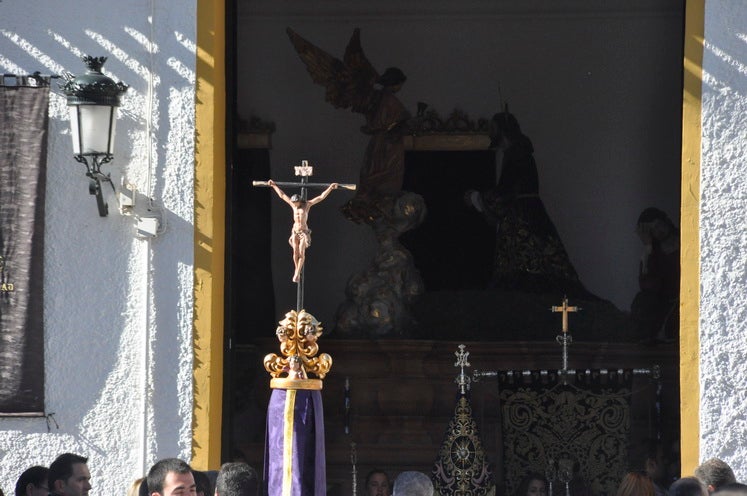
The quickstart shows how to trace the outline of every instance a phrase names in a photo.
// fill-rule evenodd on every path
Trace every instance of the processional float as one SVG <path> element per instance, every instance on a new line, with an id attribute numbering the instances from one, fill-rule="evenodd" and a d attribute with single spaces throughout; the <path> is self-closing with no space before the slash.
<path id="1" fill-rule="evenodd" d="M 571 496 L 578 488 L 577 475 L 589 476 L 589 486 L 593 494 L 613 494 L 626 467 L 624 461 L 627 445 L 622 439 L 629 434 L 630 418 L 628 403 L 633 392 L 632 376 L 649 376 L 655 380 L 655 425 L 657 442 L 661 440 L 661 425 L 660 412 L 662 387 L 660 367 L 627 369 L 569 369 L 569 347 L 573 341 L 569 329 L 569 314 L 582 310 L 564 298 L 560 305 L 553 306 L 548 310 L 562 314 L 561 333 L 554 339 L 561 347 L 561 367 L 554 370 L 532 370 L 474 371 L 470 377 L 465 369 L 471 367 L 465 344 L 460 344 L 455 354 L 459 373 L 455 379 L 458 389 L 455 409 L 437 456 L 432 473 L 435 491 L 440 496 L 483 496 L 494 492 L 493 468 L 487 459 L 472 412 L 469 394 L 473 384 L 487 377 L 497 377 L 499 384 L 499 397 L 503 427 L 504 461 L 503 477 L 507 495 L 516 492 L 515 484 L 528 473 L 537 474 L 548 482 L 548 494 Z M 581 450 L 598 459 L 579 463 Z M 505 463 L 510 450 L 520 463 Z M 604 459 L 622 463 L 602 467 Z"/>
<path id="2" fill-rule="evenodd" d="M 580 307 L 570 305 L 565 296 L 561 305 L 553 306 L 548 310 L 562 314 L 561 334 L 556 336 L 556 341 L 561 347 L 561 368 L 553 370 L 474 370 L 470 382 L 475 383 L 486 377 L 496 377 L 499 383 L 503 430 L 510 430 L 513 434 L 504 435 L 504 446 L 511 445 L 523 454 L 523 464 L 504 468 L 504 477 L 509 481 L 515 482 L 528 472 L 540 473 L 548 482 L 548 496 L 555 494 L 571 496 L 574 479 L 580 469 L 602 474 L 594 479 L 591 490 L 596 494 L 613 494 L 627 467 L 620 462 L 614 467 L 599 465 L 598 460 L 623 459 L 626 447 L 614 440 L 615 435 L 628 434 L 630 418 L 626 404 L 632 395 L 632 376 L 648 376 L 655 381 L 655 438 L 661 442 L 661 405 L 662 393 L 661 368 L 657 365 L 647 368 L 621 369 L 569 369 L 569 348 L 573 341 L 569 328 L 569 313 L 581 311 Z M 596 451 L 597 460 L 579 464 L 580 450 Z M 593 436 L 596 429 L 608 432 Z M 511 492 L 517 488 L 508 486 Z"/>
<path id="3" fill-rule="evenodd" d="M 280 343 L 280 355 L 272 353 L 265 356 L 264 365 L 271 377 L 270 386 L 272 391 L 267 413 L 264 475 L 265 493 L 269 496 L 324 496 L 326 492 L 326 473 L 323 408 L 321 395 L 322 381 L 332 366 L 332 358 L 326 353 L 319 354 L 318 338 L 322 335 L 322 324 L 311 314 L 304 309 L 304 274 L 305 250 L 311 245 L 311 231 L 308 226 L 309 209 L 326 198 L 336 188 L 355 190 L 356 185 L 332 183 L 328 184 L 308 183 L 314 169 L 303 160 L 301 166 L 295 167 L 295 174 L 301 178 L 299 182 L 254 181 L 253 186 L 270 187 L 293 209 L 293 224 L 289 241 L 293 251 L 294 271 L 293 280 L 297 285 L 296 309 L 286 313 L 275 332 Z M 310 188 L 324 188 L 323 193 L 311 199 L 306 199 Z M 301 188 L 299 193 L 288 197 L 281 187 Z"/>
<path id="4" fill-rule="evenodd" d="M 472 367 L 468 360 L 469 352 L 464 344 L 460 344 L 455 354 L 456 358 L 454 365 L 460 371 L 454 381 L 457 385 L 457 397 L 455 409 L 437 456 L 431 476 L 434 484 L 434 493 L 443 496 L 486 496 L 494 492 L 494 480 L 493 469 L 487 458 L 473 414 L 469 396 L 472 380 L 464 369 Z"/>

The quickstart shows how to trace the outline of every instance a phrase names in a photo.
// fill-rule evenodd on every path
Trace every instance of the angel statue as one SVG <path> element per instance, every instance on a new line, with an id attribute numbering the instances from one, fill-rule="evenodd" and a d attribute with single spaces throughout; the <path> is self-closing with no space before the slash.
<path id="1" fill-rule="evenodd" d="M 341 61 L 308 42 L 288 27 L 287 34 L 315 83 L 324 86 L 326 100 L 337 108 L 350 109 L 354 112 L 363 114 L 366 120 L 360 131 L 370 136 L 365 155 L 355 196 L 342 207 L 343 214 L 351 221 L 368 224 L 373 229 L 378 244 L 377 251 L 368 268 L 350 277 L 346 289 L 346 299 L 338 308 L 335 332 L 345 336 L 363 336 L 380 337 L 393 334 L 406 335 L 414 322 L 409 307 L 424 290 L 423 282 L 410 254 L 398 241 L 401 234 L 418 226 L 425 219 L 425 203 L 421 195 L 402 191 L 404 172 L 404 135 L 408 133 L 410 114 L 396 96 L 407 78 L 400 69 L 392 67 L 379 74 L 366 57 L 361 47 L 359 29 L 354 30 Z"/>
<path id="2" fill-rule="evenodd" d="M 326 88 L 326 100 L 337 108 L 348 108 L 365 116 L 366 121 L 361 131 L 370 136 L 360 173 L 359 186 L 355 196 L 342 209 L 347 218 L 356 222 L 371 223 L 382 214 L 380 202 L 382 198 L 395 196 L 401 192 L 404 172 L 404 148 L 403 137 L 407 132 L 410 114 L 396 96 L 406 79 L 405 73 L 395 67 L 389 67 L 381 76 L 365 56 L 360 43 L 360 30 L 356 28 L 347 46 L 343 60 L 339 60 L 309 42 L 288 27 L 287 32 L 293 45 L 304 63 L 314 82 Z"/>

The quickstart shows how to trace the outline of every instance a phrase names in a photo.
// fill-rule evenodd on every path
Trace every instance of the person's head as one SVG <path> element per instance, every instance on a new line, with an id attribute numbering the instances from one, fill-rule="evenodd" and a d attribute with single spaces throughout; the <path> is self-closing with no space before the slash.
<path id="1" fill-rule="evenodd" d="M 139 486 L 138 496 L 150 496 L 150 492 L 148 488 L 147 479 L 147 477 L 144 477 Z"/>
<path id="2" fill-rule="evenodd" d="M 650 478 L 656 483 L 666 480 L 666 475 L 667 469 L 662 447 L 659 443 L 648 439 L 645 444 L 645 453 L 643 457 L 643 469 Z"/>
<path id="3" fill-rule="evenodd" d="M 433 484 L 430 478 L 426 475 L 420 472 L 414 471 L 406 471 L 399 474 L 395 480 L 393 488 L 393 496 L 432 496 L 434 492 Z"/>
<path id="4" fill-rule="evenodd" d="M 545 496 L 547 493 L 547 485 L 544 477 L 537 473 L 529 473 L 522 479 L 517 488 L 516 493 L 517 496 Z"/>
<path id="5" fill-rule="evenodd" d="M 192 474 L 196 485 L 196 490 L 197 496 L 212 496 L 212 490 L 210 481 L 208 477 L 205 473 L 200 471 L 192 470 Z"/>
<path id="6" fill-rule="evenodd" d="M 256 471 L 244 462 L 231 462 L 222 465 L 218 474 L 216 482 L 215 496 L 257 496 L 259 483 Z"/>
<path id="7" fill-rule="evenodd" d="M 365 488 L 366 496 L 390 496 L 390 485 L 388 475 L 383 470 L 375 469 L 368 473 L 365 479 Z"/>
<path id="8" fill-rule="evenodd" d="M 386 69 L 384 73 L 375 81 L 383 87 L 392 89 L 394 88 L 399 89 L 403 85 L 407 78 L 405 74 L 399 68 L 391 67 Z"/>
<path id="9" fill-rule="evenodd" d="M 747 496 L 747 485 L 737 482 L 733 483 L 727 484 L 721 486 L 714 494 L 718 494 L 720 496 Z"/>
<path id="10" fill-rule="evenodd" d="M 662 241 L 677 232 L 677 228 L 665 212 L 655 207 L 649 207 L 642 211 L 637 222 L 637 231 L 639 235 L 644 234 L 656 241 Z"/>
<path id="11" fill-rule="evenodd" d="M 623 478 L 616 494 L 618 496 L 654 496 L 655 492 L 652 479 L 644 472 L 628 472 Z"/>
<path id="12" fill-rule="evenodd" d="M 522 133 L 519 123 L 515 116 L 507 111 L 507 107 L 504 112 L 494 114 L 490 122 L 489 133 L 491 140 L 490 147 L 495 148 L 499 147 L 506 142 L 516 142 L 521 137 Z"/>
<path id="13" fill-rule="evenodd" d="M 34 466 L 25 470 L 19 477 L 16 483 L 15 490 L 15 496 L 46 496 L 49 494 L 48 477 L 49 469 L 42 466 Z"/>
<path id="14" fill-rule="evenodd" d="M 669 488 L 668 491 L 669 496 L 708 496 L 708 491 L 704 483 L 695 477 L 683 477 L 674 482 Z"/>
<path id="15" fill-rule="evenodd" d="M 140 489 L 145 478 L 143 477 L 134 480 L 127 492 L 127 496 L 139 496 L 140 494 Z"/>
<path id="16" fill-rule="evenodd" d="M 87 466 L 87 458 L 71 453 L 65 453 L 58 456 L 52 463 L 49 468 L 48 477 L 48 485 L 50 492 L 62 496 L 87 496 L 89 491 L 92 487 L 90 482 L 91 478 L 89 470 Z"/>
<path id="17" fill-rule="evenodd" d="M 159 461 L 151 467 L 147 476 L 147 485 L 150 496 L 196 496 L 196 485 L 191 468 L 187 463 L 179 459 L 173 458 L 167 458 Z"/>
<path id="18" fill-rule="evenodd" d="M 697 467 L 694 472 L 694 476 L 706 485 L 709 493 L 714 492 L 722 486 L 726 484 L 730 484 L 736 482 L 735 476 L 730 466 L 725 462 L 717 458 L 711 458 Z"/>
<path id="19" fill-rule="evenodd" d="M 297 194 L 294 194 L 290 197 L 291 201 L 291 202 L 298 203 L 303 203 L 303 199 L 301 195 Z"/>
<path id="20" fill-rule="evenodd" d="M 246 463 L 247 460 L 245 454 L 239 449 L 237 448 L 233 450 L 232 455 L 232 462 L 239 462 Z"/>

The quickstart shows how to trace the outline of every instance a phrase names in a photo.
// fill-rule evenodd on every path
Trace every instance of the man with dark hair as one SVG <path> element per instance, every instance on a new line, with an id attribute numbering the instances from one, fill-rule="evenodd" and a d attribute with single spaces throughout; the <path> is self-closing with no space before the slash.
<path id="1" fill-rule="evenodd" d="M 147 486 L 151 496 L 196 496 L 196 483 L 190 466 L 185 462 L 179 459 L 173 458 L 167 458 L 159 461 L 150 468 L 147 477 Z"/>
<path id="2" fill-rule="evenodd" d="M 365 492 L 366 496 L 390 496 L 390 484 L 388 476 L 383 470 L 377 469 L 372 469 L 367 475 L 365 479 Z"/>
<path id="3" fill-rule="evenodd" d="M 222 465 L 217 477 L 216 483 L 215 496 L 257 496 L 258 486 L 258 477 L 256 471 L 251 467 L 245 463 L 239 462 L 231 462 Z"/>
<path id="4" fill-rule="evenodd" d="M 695 477 L 683 477 L 674 482 L 669 489 L 669 496 L 708 496 L 708 491 L 704 484 L 700 480 Z"/>
<path id="5" fill-rule="evenodd" d="M 735 483 L 736 479 L 732 469 L 726 462 L 717 458 L 712 458 L 707 460 L 697 467 L 694 472 L 694 476 L 707 486 L 709 494 L 717 490 L 723 485 Z"/>
<path id="6" fill-rule="evenodd" d="M 48 479 L 49 469 L 42 466 L 33 466 L 24 471 L 17 480 L 15 488 L 15 496 L 48 496 L 49 492 Z"/>
<path id="7" fill-rule="evenodd" d="M 90 482 L 91 478 L 89 470 L 87 466 L 87 458 L 71 453 L 65 453 L 58 456 L 52 463 L 49 468 L 48 479 L 48 486 L 51 493 L 60 496 L 87 496 L 92 487 Z"/>

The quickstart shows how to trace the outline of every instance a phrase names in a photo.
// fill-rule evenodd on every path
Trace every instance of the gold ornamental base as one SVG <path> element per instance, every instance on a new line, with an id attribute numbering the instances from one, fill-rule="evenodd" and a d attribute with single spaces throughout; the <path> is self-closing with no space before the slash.
<path id="1" fill-rule="evenodd" d="M 323 381 L 319 379 L 304 379 L 290 378 L 284 377 L 286 378 L 272 378 L 270 382 L 270 388 L 275 389 L 298 390 L 321 390 L 323 387 Z"/>

